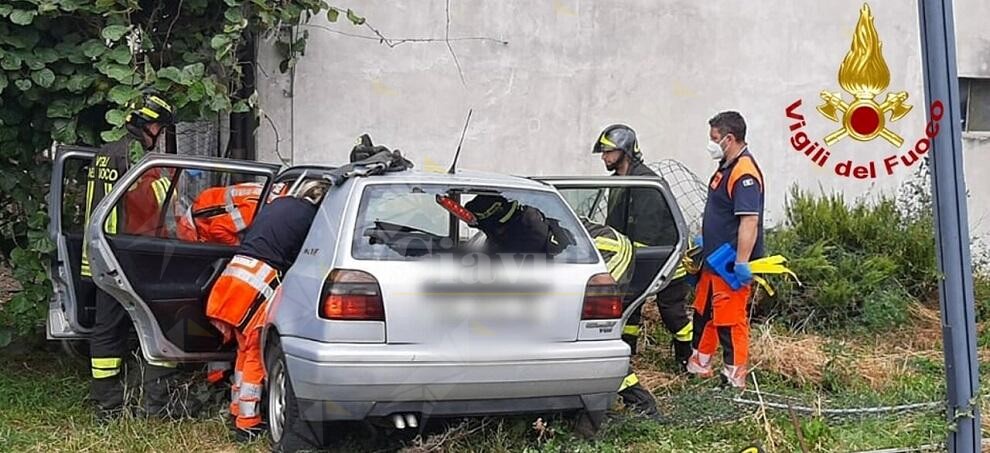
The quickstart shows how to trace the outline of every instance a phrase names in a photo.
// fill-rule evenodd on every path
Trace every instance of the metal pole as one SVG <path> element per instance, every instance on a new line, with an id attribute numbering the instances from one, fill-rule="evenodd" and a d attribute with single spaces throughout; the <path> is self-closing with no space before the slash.
<path id="1" fill-rule="evenodd" d="M 948 452 L 980 452 L 980 420 L 979 403 L 976 399 L 979 391 L 974 298 L 960 125 L 960 107 L 958 86 L 952 0 L 919 0 L 919 12 L 926 98 L 928 106 L 939 100 L 945 109 L 940 122 L 940 133 L 932 139 L 930 157 L 934 203 L 938 265 L 942 278 L 939 284 L 948 403 L 947 416 L 951 428 L 947 442 Z"/>

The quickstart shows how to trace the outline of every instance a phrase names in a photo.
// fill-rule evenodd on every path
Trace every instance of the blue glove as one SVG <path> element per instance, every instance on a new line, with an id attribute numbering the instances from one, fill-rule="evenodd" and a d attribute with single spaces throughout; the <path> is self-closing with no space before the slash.
<path id="1" fill-rule="evenodd" d="M 743 262 L 736 262 L 734 265 L 734 273 L 736 277 L 742 285 L 749 284 L 753 279 L 753 275 L 749 263 Z"/>
<path id="2" fill-rule="evenodd" d="M 701 248 L 703 245 L 702 235 L 695 235 L 691 240 L 691 246 Z"/>

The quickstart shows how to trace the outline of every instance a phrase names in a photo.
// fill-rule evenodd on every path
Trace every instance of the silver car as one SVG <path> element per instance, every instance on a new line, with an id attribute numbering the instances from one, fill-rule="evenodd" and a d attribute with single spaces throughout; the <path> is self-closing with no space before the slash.
<path id="1" fill-rule="evenodd" d="M 333 420 L 384 420 L 398 428 L 414 428 L 426 417 L 578 411 L 599 415 L 610 406 L 629 365 L 629 347 L 620 339 L 624 319 L 643 301 L 664 287 L 684 252 L 685 222 L 665 183 L 658 178 L 581 177 L 525 178 L 461 171 L 454 174 L 408 171 L 350 178 L 326 194 L 297 260 L 286 274 L 272 304 L 264 334 L 268 419 L 275 446 L 291 451 L 320 441 Z M 186 362 L 229 360 L 232 354 L 202 312 L 211 284 L 235 250 L 235 246 L 184 240 L 175 231 L 198 193 L 206 188 L 250 181 L 265 184 L 265 200 L 305 180 L 322 179 L 333 167 L 299 166 L 281 170 L 264 163 L 167 155 L 149 155 L 124 175 L 90 217 L 90 233 L 83 239 L 78 196 L 93 149 L 65 148 L 58 154 L 52 181 L 51 234 L 58 251 L 52 266 L 55 294 L 49 311 L 48 334 L 53 339 L 84 339 L 92 324 L 92 284 L 115 296 L 133 319 L 145 358 Z M 459 209 L 475 196 L 495 194 L 538 210 L 562 231 L 563 249 L 545 260 L 491 253 L 484 234 L 469 225 Z M 637 249 L 634 278 L 624 304 L 617 308 L 609 294 L 606 268 L 577 215 L 602 223 L 646 221 L 625 215 L 632 197 L 656 204 L 652 222 L 660 222 L 652 242 Z M 111 216 L 128 216 L 128 203 L 137 203 L 148 175 L 168 177 L 171 184 L 159 212 L 145 218 L 113 219 L 126 227 L 111 235 L 103 227 Z M 93 282 L 78 277 L 83 240 L 89 241 Z"/>

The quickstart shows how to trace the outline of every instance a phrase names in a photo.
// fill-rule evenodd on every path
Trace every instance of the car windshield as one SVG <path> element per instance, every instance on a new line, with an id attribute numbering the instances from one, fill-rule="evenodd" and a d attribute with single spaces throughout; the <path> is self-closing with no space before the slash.
<path id="1" fill-rule="evenodd" d="M 578 220 L 559 196 L 551 192 L 500 188 L 454 186 L 435 184 L 381 184 L 366 186 L 361 201 L 352 246 L 352 256 L 357 259 L 380 260 L 411 260 L 446 254 L 487 253 L 505 253 L 543 255 L 555 262 L 574 263 L 596 263 L 598 258 Z"/>

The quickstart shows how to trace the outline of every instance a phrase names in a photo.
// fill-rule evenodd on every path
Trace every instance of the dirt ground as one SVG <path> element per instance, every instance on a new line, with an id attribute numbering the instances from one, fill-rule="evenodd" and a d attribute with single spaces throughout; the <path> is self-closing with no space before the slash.
<path id="1" fill-rule="evenodd" d="M 2 305 L 9 301 L 17 292 L 21 290 L 21 286 L 13 277 L 12 271 L 6 262 L 0 261 L 0 305 Z"/>

